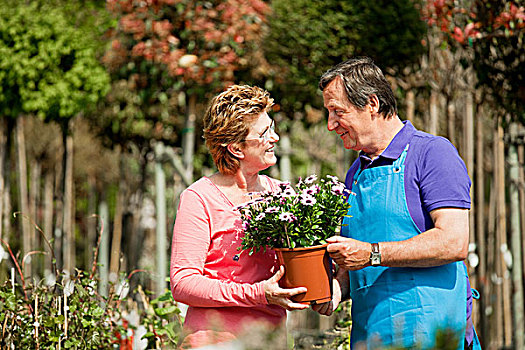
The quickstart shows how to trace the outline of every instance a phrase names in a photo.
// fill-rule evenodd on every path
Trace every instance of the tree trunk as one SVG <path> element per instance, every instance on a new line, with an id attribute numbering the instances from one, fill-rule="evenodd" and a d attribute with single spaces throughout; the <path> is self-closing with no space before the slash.
<path id="1" fill-rule="evenodd" d="M 507 239 L 506 216 L 505 187 L 505 157 L 504 134 L 500 119 L 498 125 L 498 136 L 497 140 L 498 146 L 498 151 L 497 164 L 496 168 L 498 172 L 498 214 L 497 218 L 498 226 L 498 233 L 499 242 L 498 246 L 500 249 L 500 269 L 497 274 L 502 277 L 502 292 L 500 300 L 503 302 L 503 314 L 504 346 L 510 347 L 512 340 L 512 322 L 511 305 L 510 301 L 511 297 L 509 275 L 508 267 L 505 261 L 504 251 L 508 249 Z"/>
<path id="2" fill-rule="evenodd" d="M 100 245 L 98 254 L 99 274 L 100 282 L 98 290 L 100 295 L 108 297 L 109 266 L 109 243 L 110 239 L 109 235 L 110 231 L 109 226 L 109 210 L 107 202 L 104 194 L 102 194 L 99 206 L 100 230 L 98 234 L 102 236 L 96 238 L 100 239 Z"/>
<path id="3" fill-rule="evenodd" d="M 491 185 L 490 190 L 489 207 L 487 245 L 487 275 L 491 277 L 488 281 L 484 296 L 496 295 L 496 298 L 489 297 L 484 299 L 486 303 L 486 308 L 482 311 L 484 316 L 483 319 L 487 322 L 486 332 L 482 336 L 482 340 L 483 344 L 488 344 L 489 349 L 499 348 L 502 337 L 502 330 L 499 324 L 502 324 L 499 303 L 497 296 L 499 292 L 500 286 L 497 282 L 497 260 L 496 235 L 497 229 L 496 225 L 497 207 L 497 173 L 495 164 L 493 168 Z M 493 142 L 492 146 L 494 163 L 496 163 L 497 155 L 497 128 L 493 133 Z"/>
<path id="4" fill-rule="evenodd" d="M 166 211 L 166 199 L 165 195 L 166 189 L 166 183 L 165 174 L 162 165 L 161 156 L 163 152 L 163 143 L 157 142 L 155 151 L 156 155 L 155 166 L 156 217 L 157 224 L 156 227 L 156 240 L 157 262 L 157 276 L 156 287 L 157 297 L 163 294 L 166 287 L 167 265 L 167 252 Z"/>
<path id="5" fill-rule="evenodd" d="M 88 194 L 87 219 L 87 244 L 86 265 L 88 269 L 93 265 L 94 253 L 94 248 L 97 241 L 97 220 L 92 219 L 92 215 L 96 214 L 96 208 L 97 204 L 96 199 L 96 177 L 92 174 L 88 174 L 87 180 L 88 184 Z"/>
<path id="6" fill-rule="evenodd" d="M 477 253 L 479 258 L 479 264 L 477 268 L 478 282 L 476 286 L 479 290 L 481 295 L 485 295 L 487 281 L 486 260 L 487 252 L 485 234 L 485 218 L 486 214 L 485 205 L 485 194 L 484 163 L 484 116 L 483 107 L 478 106 L 478 114 L 476 120 L 476 180 L 475 184 L 476 190 L 475 200 L 476 206 L 475 214 L 476 218 Z M 479 308 L 480 312 L 475 313 L 476 318 L 474 320 L 475 326 L 480 325 L 480 333 L 485 333 L 486 329 L 486 318 L 482 315 L 487 305 L 485 298 L 479 300 Z"/>
<path id="7" fill-rule="evenodd" d="M 185 169 L 187 178 L 193 179 L 193 162 L 195 142 L 195 133 L 196 111 L 197 95 L 191 94 L 188 98 L 186 121 L 185 122 L 185 127 L 183 131 L 183 138 L 182 142 L 183 146 L 183 162 Z"/>
<path id="8" fill-rule="evenodd" d="M 43 227 L 43 231 L 46 237 L 53 238 L 53 200 L 54 178 L 54 173 L 50 170 L 45 173 L 44 188 L 44 210 Z M 50 273 L 55 273 L 52 267 L 52 257 L 45 259 L 45 270 L 44 274 L 45 276 Z"/>
<path id="9" fill-rule="evenodd" d="M 473 174 L 474 174 L 474 116 L 473 93 L 468 90 L 465 97 L 465 114 L 463 130 L 464 138 L 464 144 L 463 155 L 467 168 L 468 174 L 470 179 L 475 182 Z M 469 239 L 470 243 L 476 243 L 477 229 L 475 226 L 474 214 L 477 209 L 475 206 L 469 212 L 469 229 L 470 235 Z M 474 201 L 474 186 L 471 185 L 470 192 L 471 201 Z M 473 285 L 477 286 L 477 278 L 476 274 L 472 274 L 472 278 Z"/>
<path id="10" fill-rule="evenodd" d="M 42 168 L 40 160 L 35 160 L 32 162 L 31 173 L 31 184 L 29 194 L 29 200 L 31 211 L 31 216 L 36 224 L 41 227 L 40 219 L 38 216 L 38 206 L 40 205 L 41 179 L 41 170 Z M 34 249 L 41 250 L 46 250 L 43 247 L 40 234 L 36 233 L 34 228 L 31 228 L 32 233 L 33 237 L 32 236 L 33 245 Z M 35 259 L 37 259 L 38 263 L 34 264 L 34 270 L 33 272 L 37 275 L 42 275 L 42 269 L 43 265 L 42 256 L 38 256 L 34 255 Z"/>
<path id="11" fill-rule="evenodd" d="M 456 114 L 455 105 L 453 101 L 448 101 L 447 106 L 447 121 L 448 137 L 451 143 L 457 147 L 456 132 L 456 122 L 455 124 Z"/>
<path id="12" fill-rule="evenodd" d="M 290 156 L 292 152 L 292 148 L 290 138 L 288 134 L 283 134 L 279 145 L 280 147 L 280 152 L 281 156 L 280 163 L 280 180 L 285 181 L 292 181 L 292 176 L 291 163 Z"/>
<path id="13" fill-rule="evenodd" d="M 523 141 L 518 144 L 518 150 L 519 172 L 519 182 L 518 186 L 520 206 L 520 229 L 522 233 L 525 233 L 525 156 L 524 145 Z M 521 123 L 519 126 L 519 131 L 520 135 L 525 135 L 525 128 Z M 522 252 L 525 252 L 525 240 L 522 240 Z M 522 254 L 522 266 L 525 266 L 525 254 Z"/>
<path id="14" fill-rule="evenodd" d="M 431 90 L 430 101 L 430 117 L 428 122 L 427 129 L 430 134 L 437 135 L 438 131 L 439 109 L 438 102 L 438 98 L 439 96 L 437 91 L 433 89 Z"/>
<path id="15" fill-rule="evenodd" d="M 116 201 L 115 213 L 111 246 L 110 271 L 110 275 L 109 277 L 111 282 L 116 282 L 120 268 L 121 243 L 122 237 L 122 230 L 124 206 L 126 195 L 126 191 L 125 168 L 124 170 L 125 160 L 122 152 L 119 147 L 117 152 L 119 161 L 119 184 Z"/>
<path id="16" fill-rule="evenodd" d="M 407 109 L 406 119 L 414 123 L 415 109 L 415 94 L 412 88 L 407 91 L 406 99 L 406 103 Z"/>
<path id="17" fill-rule="evenodd" d="M 504 164 L 504 160 L 500 160 L 500 139 L 503 135 L 500 123 L 501 118 L 497 117 L 495 122 L 494 145 L 494 180 L 495 182 L 494 189 L 496 201 L 495 202 L 495 238 L 494 261 L 494 286 L 496 298 L 494 307 L 496 328 L 495 326 L 495 336 L 490 337 L 493 343 L 492 348 L 502 348 L 504 341 L 504 317 L 503 302 L 502 298 L 504 294 L 502 293 L 504 276 L 503 276 L 505 268 L 500 249 L 502 246 L 502 223 L 502 210 L 504 214 L 504 179 L 502 173 L 499 168 L 501 164 Z"/>
<path id="18" fill-rule="evenodd" d="M 63 240 L 64 208 L 64 198 L 66 159 L 67 137 L 67 124 L 61 124 L 62 138 L 62 156 L 61 154 L 62 161 L 56 163 L 55 178 L 55 228 L 53 233 L 54 237 L 54 249 L 57 262 L 57 266 L 58 270 L 63 270 L 64 266 Z"/>
<path id="19" fill-rule="evenodd" d="M 510 219 L 511 248 L 513 260 L 512 269 L 512 309 L 514 332 L 514 337 L 513 341 L 514 349 L 523 350 L 524 346 L 524 334 L 525 336 L 524 317 L 523 284 L 522 269 L 522 253 L 521 248 L 522 238 L 520 230 L 520 214 L 518 184 L 519 184 L 519 166 L 517 150 L 518 125 L 515 122 L 510 124 L 509 131 L 510 141 L 508 154 L 509 174 Z"/>
<path id="20" fill-rule="evenodd" d="M 140 183 L 135 197 L 136 199 L 136 204 L 133 208 L 133 233 L 129 238 L 129 243 L 127 251 L 128 259 L 128 272 L 139 268 L 140 259 L 143 248 L 144 236 L 144 229 L 141 224 L 142 216 L 142 210 L 144 206 L 144 194 L 146 191 L 147 163 L 148 165 L 147 156 L 147 152 L 139 154 L 140 164 Z M 137 284 L 138 279 L 136 278 L 130 281 L 130 290 L 134 290 Z"/>
<path id="21" fill-rule="evenodd" d="M 17 159 L 18 167 L 19 204 L 19 211 L 23 214 L 18 219 L 21 225 L 21 228 L 23 240 L 23 256 L 32 250 L 32 238 L 30 221 L 23 216 L 31 217 L 31 212 L 29 208 L 28 195 L 28 188 L 26 151 L 25 147 L 24 126 L 25 119 L 21 116 L 17 118 L 16 128 L 17 144 L 17 151 L 18 155 Z M 26 270 L 22 272 L 31 277 L 31 268 L 30 259 L 27 259 L 25 263 Z"/>
<path id="22" fill-rule="evenodd" d="M 12 209 L 11 202 L 11 189 L 10 176 L 9 176 L 11 168 L 10 169 L 11 159 L 11 143 L 15 122 L 13 118 L 6 118 L 6 132 L 5 151 L 4 155 L 3 162 L 0 166 L 2 167 L 3 175 L 3 185 L 4 187 L 1 200 L 2 202 L 2 221 L 0 224 L 2 228 L 2 232 L 6 234 L 11 231 L 11 214 Z"/>
<path id="23" fill-rule="evenodd" d="M 64 130 L 66 133 L 65 138 L 66 142 L 65 146 L 64 163 L 64 178 L 63 185 L 64 183 L 63 210 L 63 255 L 64 269 L 72 273 L 74 272 L 75 264 L 74 251 L 75 247 L 73 227 L 73 192 L 73 137 L 69 133 L 70 128 L 69 126 Z"/>
<path id="24" fill-rule="evenodd" d="M 0 240 L 3 236 L 3 225 L 2 225 L 4 213 L 4 205 L 3 201 L 5 188 L 5 184 L 6 174 L 5 170 L 6 149 L 8 148 L 6 143 L 7 139 L 7 134 L 6 136 L 7 128 L 7 117 L 1 117 L 0 120 Z"/>

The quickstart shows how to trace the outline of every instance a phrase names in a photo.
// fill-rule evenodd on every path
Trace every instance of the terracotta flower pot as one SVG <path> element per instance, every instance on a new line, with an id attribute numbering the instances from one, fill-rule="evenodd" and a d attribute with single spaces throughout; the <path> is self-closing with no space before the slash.
<path id="1" fill-rule="evenodd" d="M 295 295 L 292 299 L 293 301 L 312 304 L 317 303 L 321 303 L 330 301 L 332 297 L 332 261 L 328 254 L 326 248 L 328 244 L 317 246 L 291 249 L 287 248 L 274 248 L 278 257 L 280 264 L 285 265 L 285 274 L 278 283 L 282 288 L 306 287 L 308 292 Z"/>

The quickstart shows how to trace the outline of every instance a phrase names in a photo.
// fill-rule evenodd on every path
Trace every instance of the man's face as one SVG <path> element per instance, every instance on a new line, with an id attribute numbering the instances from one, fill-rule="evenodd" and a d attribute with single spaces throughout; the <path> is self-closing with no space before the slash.
<path id="1" fill-rule="evenodd" d="M 343 141 L 345 148 L 359 151 L 366 147 L 372 132 L 372 126 L 370 110 L 367 105 L 361 110 L 352 105 L 348 99 L 346 94 L 342 79 L 338 76 L 324 88 L 323 95 L 324 105 L 328 112 L 328 124 L 327 126 L 329 131 L 334 131 L 340 136 Z"/>

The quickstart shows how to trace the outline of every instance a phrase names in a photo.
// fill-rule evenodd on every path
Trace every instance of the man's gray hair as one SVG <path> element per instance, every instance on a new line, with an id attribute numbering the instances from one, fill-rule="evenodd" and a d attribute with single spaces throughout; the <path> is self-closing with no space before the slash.
<path id="1" fill-rule="evenodd" d="M 392 117 L 397 115 L 397 103 L 390 85 L 383 74 L 380 68 L 376 66 L 371 58 L 365 57 L 356 57 L 340 63 L 330 69 L 321 76 L 319 84 L 319 88 L 323 91 L 329 83 L 333 81 L 338 75 L 342 79 L 348 100 L 357 108 L 362 109 L 366 106 L 372 95 L 376 95 L 379 101 L 379 113 L 386 117 Z"/>

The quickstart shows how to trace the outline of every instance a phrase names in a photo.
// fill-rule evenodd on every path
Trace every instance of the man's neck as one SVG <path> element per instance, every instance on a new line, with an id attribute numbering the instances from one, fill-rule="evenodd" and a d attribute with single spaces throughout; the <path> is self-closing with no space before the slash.
<path id="1" fill-rule="evenodd" d="M 397 115 L 391 118 L 385 118 L 381 120 L 378 126 L 378 132 L 375 139 L 375 142 L 373 142 L 373 146 L 363 150 L 367 155 L 372 160 L 376 159 L 388 146 L 392 141 L 396 135 L 400 132 L 404 125 Z"/>

